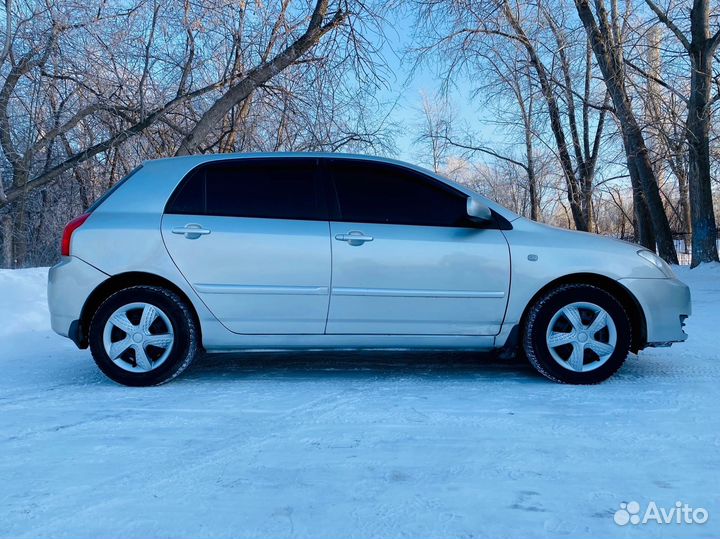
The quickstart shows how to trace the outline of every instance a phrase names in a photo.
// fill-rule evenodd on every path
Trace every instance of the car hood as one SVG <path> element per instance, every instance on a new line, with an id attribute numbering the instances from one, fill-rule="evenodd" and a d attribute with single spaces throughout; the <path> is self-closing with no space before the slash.
<path id="1" fill-rule="evenodd" d="M 539 223 L 523 218 L 519 218 L 512 222 L 513 229 L 505 233 L 510 247 L 514 264 L 525 264 L 530 256 L 541 263 L 533 265 L 539 270 L 557 272 L 563 274 L 587 272 L 601 274 L 615 279 L 630 278 L 665 278 L 664 274 L 658 269 L 636 254 L 644 248 L 640 245 L 592 233 L 563 229 Z"/>

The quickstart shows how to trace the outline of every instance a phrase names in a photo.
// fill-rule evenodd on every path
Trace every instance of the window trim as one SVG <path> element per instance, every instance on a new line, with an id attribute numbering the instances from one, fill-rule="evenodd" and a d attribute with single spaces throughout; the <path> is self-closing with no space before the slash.
<path id="1" fill-rule="evenodd" d="M 467 199 L 469 195 L 438 179 L 408 167 L 388 162 L 346 158 L 326 158 L 321 165 L 326 182 L 329 215 L 332 221 L 340 222 L 370 224 L 390 226 L 411 226 L 460 229 L 494 229 L 505 230 L 512 229 L 511 223 L 507 222 L 508 227 L 503 223 L 504 219 L 491 209 L 493 220 L 482 223 L 473 222 L 469 217 L 465 220 L 465 224 L 460 226 L 454 225 L 391 223 L 375 221 L 359 221 L 345 220 L 342 215 L 342 211 L 338 192 L 335 180 L 335 171 L 332 164 L 339 162 L 344 162 L 368 164 L 400 171 L 406 175 L 410 175 L 418 181 L 428 183 L 460 198 Z"/>
<path id="2" fill-rule="evenodd" d="M 165 204 L 163 215 L 197 215 L 202 216 L 247 219 L 265 219 L 283 221 L 329 221 L 330 214 L 325 193 L 325 186 L 321 176 L 319 159 L 315 157 L 285 157 L 281 158 L 273 157 L 236 158 L 211 160 L 200 163 L 188 171 L 179 182 Z M 199 171 L 206 175 L 208 169 L 214 166 L 239 166 L 264 162 L 271 163 L 286 163 L 290 161 L 301 161 L 308 162 L 312 167 L 313 173 L 311 177 L 311 182 L 314 188 L 320 217 L 316 218 L 262 217 L 253 216 L 231 215 L 219 213 L 208 213 L 207 187 L 206 176 L 204 181 L 205 193 L 205 201 L 202 213 L 191 213 L 172 211 L 172 207 L 180 193 Z"/>

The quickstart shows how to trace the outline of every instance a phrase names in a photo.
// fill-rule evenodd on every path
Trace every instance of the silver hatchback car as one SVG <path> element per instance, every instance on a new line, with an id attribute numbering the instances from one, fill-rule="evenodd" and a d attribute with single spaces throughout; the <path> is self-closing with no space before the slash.
<path id="1" fill-rule="evenodd" d="M 89 347 L 99 368 L 116 383 L 137 386 L 161 384 L 179 375 L 202 350 L 214 352 L 256 349 L 456 349 L 523 353 L 538 371 L 554 381 L 578 384 L 601 383 L 620 368 L 629 352 L 685 340 L 684 321 L 691 312 L 689 289 L 656 254 L 631 244 L 594 235 L 553 228 L 523 218 L 463 186 L 412 165 L 375 157 L 329 154 L 228 154 L 161 159 L 145 163 L 113 188 L 83 215 L 68 223 L 62 238 L 62 261 L 50 270 L 48 295 L 53 329 L 83 348 Z"/>

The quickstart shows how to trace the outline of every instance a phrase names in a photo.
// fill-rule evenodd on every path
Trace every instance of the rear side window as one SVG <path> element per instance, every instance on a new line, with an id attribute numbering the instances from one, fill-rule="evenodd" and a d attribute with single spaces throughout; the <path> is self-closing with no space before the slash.
<path id="1" fill-rule="evenodd" d="M 303 220 L 323 220 L 327 219 L 317 177 L 315 159 L 283 159 L 279 160 L 242 160 L 207 164 L 197 169 L 185 180 L 169 203 L 165 213 Z"/>
<path id="2" fill-rule="evenodd" d="M 191 172 L 189 177 L 185 178 L 181 183 L 180 186 L 168 204 L 166 209 L 166 213 L 177 214 L 192 214 L 201 215 L 206 213 L 206 195 L 205 168 L 202 167 Z"/>
<path id="3" fill-rule="evenodd" d="M 400 167 L 379 163 L 345 160 L 337 160 L 332 162 L 331 166 L 341 221 L 356 222 L 455 227 L 474 226 L 467 217 L 466 209 L 467 197 L 418 173 Z"/>

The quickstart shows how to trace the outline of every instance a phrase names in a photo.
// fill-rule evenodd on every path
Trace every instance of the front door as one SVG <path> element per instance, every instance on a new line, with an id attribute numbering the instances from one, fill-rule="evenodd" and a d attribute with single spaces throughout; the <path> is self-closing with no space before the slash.
<path id="1" fill-rule="evenodd" d="M 326 334 L 464 335 L 494 335 L 499 332 L 508 299 L 510 272 L 509 248 L 502 232 L 495 227 L 479 228 L 467 219 L 466 210 L 467 197 L 451 187 L 408 169 L 385 164 L 337 159 L 328 165 L 333 179 L 337 206 L 331 228 L 333 278 L 329 313 Z"/>
<path id="2" fill-rule="evenodd" d="M 209 309 L 231 331 L 244 334 L 322 334 L 325 328 L 328 308 L 331 266 L 329 232 L 324 193 L 318 186 L 315 159 L 240 159 L 208 164 L 192 173 L 170 202 L 162 223 L 162 235 L 173 261 Z"/>

